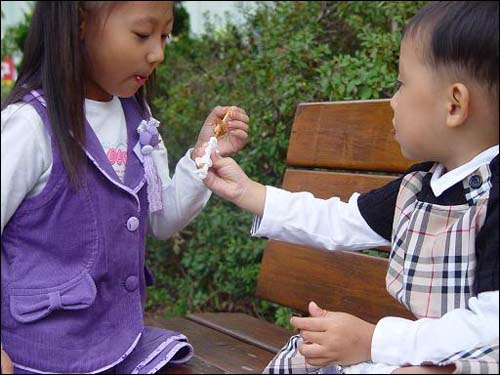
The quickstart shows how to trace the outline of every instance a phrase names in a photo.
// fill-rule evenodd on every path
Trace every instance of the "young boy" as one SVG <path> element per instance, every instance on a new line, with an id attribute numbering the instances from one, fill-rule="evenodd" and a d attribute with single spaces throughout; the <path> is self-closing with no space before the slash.
<path id="1" fill-rule="evenodd" d="M 392 245 L 387 280 L 388 292 L 415 315 L 416 321 L 393 317 L 382 318 L 375 326 L 349 314 L 324 311 L 312 303 L 310 307 L 311 318 L 293 318 L 292 324 L 301 331 L 300 337 L 294 337 L 265 370 L 271 373 L 298 373 L 333 364 L 342 365 L 345 373 L 362 372 L 485 372 L 498 373 L 499 302 L 498 193 L 499 114 L 498 95 L 498 2 L 436 2 L 424 7 L 408 24 L 403 34 L 400 54 L 399 75 L 400 88 L 391 100 L 395 136 L 405 157 L 428 162 L 413 166 L 398 180 L 366 194 L 354 194 L 347 204 L 335 198 L 327 200 L 316 199 L 310 193 L 291 193 L 251 181 L 232 159 L 213 156 L 214 165 L 204 183 L 216 193 L 256 215 L 252 235 L 334 250 L 358 249 L 366 246 Z"/>

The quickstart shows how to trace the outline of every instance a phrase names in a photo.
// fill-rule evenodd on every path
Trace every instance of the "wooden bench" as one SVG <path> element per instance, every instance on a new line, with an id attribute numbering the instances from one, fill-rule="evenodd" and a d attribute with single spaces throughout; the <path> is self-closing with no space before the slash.
<path id="1" fill-rule="evenodd" d="M 282 188 L 292 191 L 309 191 L 321 199 L 339 195 L 345 202 L 353 192 L 365 192 L 390 182 L 412 164 L 402 158 L 399 146 L 393 138 L 392 127 L 392 112 L 387 99 L 381 100 L 300 104 L 296 112 L 287 155 L 287 167 Z M 386 259 L 357 252 L 331 252 L 272 241 L 268 241 L 261 266 L 256 296 L 306 313 L 309 300 L 314 300 L 321 306 L 330 310 L 348 312 L 374 323 L 384 316 L 413 317 L 390 296 L 385 290 Z M 194 358 L 186 365 L 177 368 L 165 367 L 162 373 L 259 373 L 293 333 L 266 322 L 244 314 L 230 313 L 199 313 L 180 318 L 166 319 L 146 317 L 146 323 L 179 331 L 187 335 L 195 350 Z"/>

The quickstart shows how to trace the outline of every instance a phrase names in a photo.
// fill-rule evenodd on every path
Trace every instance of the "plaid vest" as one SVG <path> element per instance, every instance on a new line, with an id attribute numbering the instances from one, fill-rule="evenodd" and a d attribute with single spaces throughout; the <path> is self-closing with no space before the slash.
<path id="1" fill-rule="evenodd" d="M 396 203 L 392 237 L 392 248 L 386 282 L 388 292 L 418 318 L 439 318 L 447 312 L 457 308 L 466 308 L 468 300 L 475 294 L 473 288 L 476 266 L 475 239 L 485 221 L 491 182 L 491 172 L 488 165 L 482 166 L 461 181 L 466 193 L 467 203 L 453 206 L 445 206 L 419 201 L 416 196 L 422 188 L 423 177 L 435 170 L 437 164 L 428 172 L 419 171 L 408 174 L 403 178 Z"/>

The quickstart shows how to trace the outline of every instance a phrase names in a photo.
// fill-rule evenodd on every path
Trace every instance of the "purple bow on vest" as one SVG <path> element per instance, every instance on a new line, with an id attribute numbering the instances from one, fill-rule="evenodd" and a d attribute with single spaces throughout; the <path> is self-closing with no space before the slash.
<path id="1" fill-rule="evenodd" d="M 10 306 L 13 317 L 18 321 L 22 323 L 27 323 L 36 321 L 49 315 L 52 311 L 61 310 L 77 310 L 89 308 L 94 302 L 96 295 L 96 288 L 95 283 L 89 274 L 85 272 L 84 276 L 75 281 L 70 282 L 69 285 L 63 285 L 60 289 L 36 295 L 17 295 L 14 289 L 12 293 Z"/>
<path id="2" fill-rule="evenodd" d="M 148 184 L 147 188 L 147 192 L 150 212 L 155 212 L 162 209 L 161 186 L 161 182 L 152 158 L 152 152 L 154 149 L 158 149 L 159 139 L 159 133 L 158 131 L 159 121 L 152 117 L 148 120 L 142 120 L 137 129 L 139 136 L 139 141 L 141 145 L 141 149 L 144 159 L 145 178 Z"/>

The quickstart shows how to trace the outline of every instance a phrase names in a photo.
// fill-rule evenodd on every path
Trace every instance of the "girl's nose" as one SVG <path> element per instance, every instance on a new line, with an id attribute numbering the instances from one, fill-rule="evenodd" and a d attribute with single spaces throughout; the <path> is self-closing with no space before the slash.
<path id="1" fill-rule="evenodd" d="M 164 49 L 165 45 L 162 41 L 161 43 L 156 43 L 151 51 L 148 53 L 147 58 L 148 63 L 153 64 L 160 64 L 164 59 Z"/>

